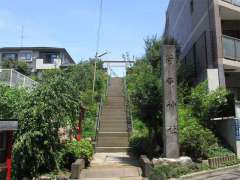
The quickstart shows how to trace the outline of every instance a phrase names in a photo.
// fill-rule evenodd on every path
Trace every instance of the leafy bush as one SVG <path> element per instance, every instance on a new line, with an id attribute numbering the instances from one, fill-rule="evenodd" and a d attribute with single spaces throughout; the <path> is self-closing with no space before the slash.
<path id="1" fill-rule="evenodd" d="M 131 150 L 135 155 L 139 156 L 143 154 L 147 155 L 148 157 L 152 158 L 156 156 L 161 153 L 158 151 L 162 150 L 158 147 L 161 147 L 156 143 L 155 143 L 153 138 L 150 136 L 149 135 L 148 129 L 145 124 L 141 121 L 137 119 L 136 118 L 133 122 L 134 126 L 134 130 L 132 135 L 130 139 L 130 143 Z"/>
<path id="2" fill-rule="evenodd" d="M 192 116 L 192 112 L 191 109 L 187 108 L 180 107 L 179 110 L 179 119 L 180 137 L 181 153 L 185 155 L 189 156 L 196 160 L 197 159 L 203 157 L 201 158 L 206 158 L 208 155 L 208 149 L 212 146 L 216 144 L 217 144 L 217 139 L 213 133 L 208 129 L 202 126 L 197 119 Z"/>
<path id="3" fill-rule="evenodd" d="M 158 165 L 160 166 L 156 166 L 153 170 L 153 172 L 150 176 L 150 180 L 166 180 L 172 178 L 177 178 L 183 175 L 193 172 L 194 170 L 186 166 L 176 165 Z"/>
<path id="4" fill-rule="evenodd" d="M 234 107 L 233 102 L 234 104 L 234 99 L 230 93 L 225 89 L 221 89 L 221 88 L 214 91 L 209 92 L 208 89 L 208 83 L 209 82 L 205 81 L 198 85 L 194 88 L 193 88 L 189 97 L 189 104 L 188 104 L 191 108 L 194 116 L 198 118 L 201 122 L 204 125 L 210 128 L 211 128 L 212 124 L 211 125 L 210 120 L 211 118 L 224 117 L 233 116 L 234 114 Z"/>
<path id="5" fill-rule="evenodd" d="M 58 159 L 49 141 L 49 137 L 38 131 L 33 131 L 35 132 L 29 132 L 22 135 L 18 141 L 16 141 L 13 147 L 13 159 L 14 177 L 16 177 L 16 179 L 22 179 L 25 177 L 32 178 L 39 174 L 53 170 L 57 166 L 57 162 L 56 159 Z"/>
<path id="6" fill-rule="evenodd" d="M 161 150 L 156 147 L 159 146 L 155 143 L 153 143 L 153 140 L 147 136 L 137 135 L 133 135 L 130 139 L 130 143 L 131 150 L 135 155 L 139 156 L 143 154 L 147 155 L 150 159 L 151 158 L 155 157 L 159 155 L 159 150 Z"/>
<path id="7" fill-rule="evenodd" d="M 86 162 L 89 162 L 92 158 L 94 152 L 93 147 L 90 142 L 86 140 L 83 140 L 79 142 L 77 141 L 68 142 L 65 146 L 65 148 L 62 155 L 63 157 L 63 166 L 68 169 L 72 168 L 71 167 L 71 164 L 76 160 L 80 158 L 85 159 Z"/>
<path id="8" fill-rule="evenodd" d="M 23 61 L 19 60 L 18 61 L 14 60 L 9 60 L 7 61 L 6 61 L 1 64 L 2 68 L 10 69 L 14 69 L 19 72 L 23 74 L 28 76 L 29 74 L 30 76 L 31 72 L 30 68 L 29 68 L 27 63 Z"/>
<path id="9" fill-rule="evenodd" d="M 18 117 L 18 113 L 21 109 L 22 108 L 22 104 L 24 103 L 28 96 L 27 92 L 25 90 L 21 89 L 12 88 L 3 84 L 0 84 L 0 118 L 8 118 L 6 119 L 16 118 Z"/>
<path id="10" fill-rule="evenodd" d="M 208 148 L 207 155 L 208 158 L 218 157 L 223 156 L 227 156 L 234 155 L 234 153 L 228 149 L 225 148 L 217 145 L 213 146 L 212 146 Z"/>

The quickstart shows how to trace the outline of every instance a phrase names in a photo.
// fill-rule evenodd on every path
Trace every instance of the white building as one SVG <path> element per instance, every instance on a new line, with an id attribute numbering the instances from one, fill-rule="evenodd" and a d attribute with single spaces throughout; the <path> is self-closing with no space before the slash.
<path id="1" fill-rule="evenodd" d="M 0 48 L 0 65 L 7 61 L 22 61 L 26 62 L 31 70 L 31 72 L 38 75 L 41 70 L 58 68 L 70 66 L 70 65 L 75 64 L 74 60 L 72 58 L 66 50 L 65 48 L 44 47 L 3 47 L 5 48 Z"/>

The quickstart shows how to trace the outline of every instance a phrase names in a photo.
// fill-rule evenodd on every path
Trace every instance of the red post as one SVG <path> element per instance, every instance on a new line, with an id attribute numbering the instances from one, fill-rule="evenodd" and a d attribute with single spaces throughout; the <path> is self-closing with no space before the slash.
<path id="1" fill-rule="evenodd" d="M 12 151 L 13 135 L 13 131 L 7 131 L 7 156 L 6 160 L 7 170 L 7 180 L 11 180 L 11 176 L 12 164 Z"/>
<path id="2" fill-rule="evenodd" d="M 78 132 L 77 137 L 77 141 L 81 141 L 82 137 L 82 122 L 84 119 L 85 109 L 82 107 L 80 107 L 79 121 L 77 129 Z"/>

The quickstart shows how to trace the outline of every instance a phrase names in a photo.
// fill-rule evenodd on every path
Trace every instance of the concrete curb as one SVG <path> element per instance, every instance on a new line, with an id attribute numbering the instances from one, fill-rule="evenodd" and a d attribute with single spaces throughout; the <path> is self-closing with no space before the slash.
<path id="1" fill-rule="evenodd" d="M 240 168 L 240 164 L 236 165 L 220 168 L 211 170 L 209 170 L 197 172 L 190 174 L 182 176 L 179 178 L 172 178 L 169 180 L 185 180 L 194 178 L 205 175 L 212 175 L 212 174 L 220 172 L 224 170 L 234 170 Z"/>

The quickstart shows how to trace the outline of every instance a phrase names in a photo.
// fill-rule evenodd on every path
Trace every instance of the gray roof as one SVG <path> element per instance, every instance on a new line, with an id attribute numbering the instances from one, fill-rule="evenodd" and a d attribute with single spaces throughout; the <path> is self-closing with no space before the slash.
<path id="1" fill-rule="evenodd" d="M 55 51 L 64 52 L 67 56 L 72 62 L 74 65 L 75 63 L 75 62 L 71 56 L 70 55 L 65 48 L 51 47 L 2 47 L 1 49 L 0 47 L 0 52 L 13 51 L 22 51 L 24 50 L 35 51 L 33 50 L 38 51 Z"/>

